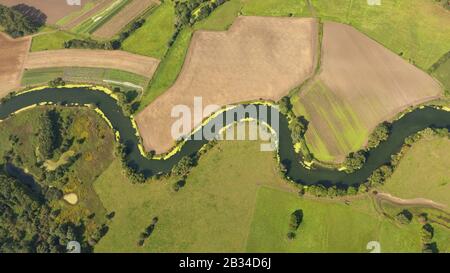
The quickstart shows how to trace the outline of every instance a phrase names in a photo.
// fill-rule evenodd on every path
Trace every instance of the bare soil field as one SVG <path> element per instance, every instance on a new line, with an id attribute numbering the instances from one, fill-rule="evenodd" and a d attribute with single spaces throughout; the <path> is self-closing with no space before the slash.
<path id="1" fill-rule="evenodd" d="M 318 22 L 311 18 L 238 17 L 228 31 L 224 32 L 202 31 L 195 32 L 181 72 L 174 85 L 139 114 L 136 119 L 146 150 L 154 150 L 158 153 L 165 153 L 173 146 L 174 141 L 171 135 L 171 127 L 176 119 L 171 117 L 172 107 L 176 105 L 185 105 L 192 109 L 194 97 L 203 97 L 203 106 L 210 105 L 223 106 L 229 104 L 261 99 L 277 101 L 295 87 L 299 85 L 312 75 L 315 68 L 318 39 Z M 210 109 L 209 113 L 204 113 L 205 118 L 214 110 Z M 193 127 L 199 124 L 193 122 Z"/>
<path id="2" fill-rule="evenodd" d="M 21 80 L 23 68 L 24 63 L 27 57 L 29 49 L 31 45 L 31 38 L 29 37 L 17 39 L 13 39 L 6 35 L 0 32 L 0 92 L 0 97 L 4 97 L 11 91 L 16 88 L 20 87 Z"/>
<path id="3" fill-rule="evenodd" d="M 69 14 L 76 11 L 81 10 L 86 1 L 87 0 L 82 0 L 80 5 L 68 5 L 66 0 L 47 0 L 43 1 L 33 0 L 0 0 L 0 4 L 8 6 L 13 6 L 19 4 L 25 4 L 29 6 L 32 6 L 40 10 L 47 15 L 47 23 L 52 24 L 56 23 L 59 20 Z"/>
<path id="4" fill-rule="evenodd" d="M 440 84 L 428 75 L 353 28 L 343 24 L 329 22 L 324 24 L 324 30 L 321 71 L 312 84 L 301 90 L 296 108 L 297 112 L 305 114 L 310 121 L 307 134 L 307 140 L 313 151 L 323 158 L 341 161 L 350 152 L 358 149 L 365 145 L 369 133 L 381 122 L 391 119 L 397 114 L 407 108 L 441 96 L 442 92 Z"/>
<path id="5" fill-rule="evenodd" d="M 110 20 L 93 33 L 93 35 L 100 38 L 107 39 L 112 37 L 116 34 L 135 18 L 144 12 L 150 7 L 159 4 L 159 1 L 155 0 L 134 0 L 128 4 L 117 14 Z"/>
<path id="6" fill-rule="evenodd" d="M 99 0 L 95 7 L 94 7 L 87 12 L 75 18 L 66 24 L 64 24 L 63 28 L 67 30 L 71 29 L 76 26 L 80 24 L 86 20 L 92 17 L 96 14 L 104 9 L 113 3 L 114 0 Z"/>
<path id="7" fill-rule="evenodd" d="M 122 51 L 93 50 L 75 49 L 64 49 L 62 50 L 53 50 L 30 53 L 25 64 L 26 69 L 58 67 L 87 67 L 110 68 L 126 71 L 151 78 L 159 63 L 159 60 L 152 58 L 133 54 Z"/>

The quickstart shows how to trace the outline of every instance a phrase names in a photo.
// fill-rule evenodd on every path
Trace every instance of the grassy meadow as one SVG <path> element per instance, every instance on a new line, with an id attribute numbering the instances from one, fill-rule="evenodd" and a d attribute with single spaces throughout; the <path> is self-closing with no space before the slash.
<path id="1" fill-rule="evenodd" d="M 447 138 L 442 138 L 434 136 L 422 139 L 411 148 L 406 154 L 402 160 L 391 178 L 389 178 L 381 189 L 394 195 L 405 199 L 418 198 L 423 198 L 430 199 L 436 202 L 450 206 L 450 156 L 450 140 Z"/>
<path id="2" fill-rule="evenodd" d="M 370 37 L 417 66 L 425 70 L 433 64 L 443 55 L 450 50 L 450 14 L 443 8 L 441 4 L 435 1 L 425 0 L 417 0 L 413 3 L 408 0 L 402 0 L 382 1 L 381 6 L 369 6 L 366 0 L 336 0 L 332 1 L 314 0 L 310 0 L 318 16 L 324 20 L 335 21 L 350 24 Z"/>
<path id="3" fill-rule="evenodd" d="M 168 47 L 168 43 L 174 31 L 174 24 L 175 16 L 173 4 L 171 1 L 166 1 L 154 10 L 146 20 L 143 26 L 134 32 L 124 42 L 122 46 L 123 50 L 138 54 L 152 57 L 160 59 L 164 57 Z"/>
<path id="4" fill-rule="evenodd" d="M 443 85 L 448 95 L 449 93 L 450 95 L 450 59 L 448 59 L 448 60 L 441 64 L 433 73 L 433 74 Z"/>
<path id="5" fill-rule="evenodd" d="M 368 252 L 365 247 L 369 241 L 379 241 L 383 252 L 421 252 L 420 225 L 415 219 L 410 225 L 402 225 L 379 214 L 370 196 L 361 196 L 346 204 L 344 199 L 327 200 L 300 198 L 295 189 L 280 178 L 272 153 L 259 152 L 259 142 L 241 141 L 239 142 L 221 142 L 200 159 L 198 166 L 193 169 L 186 181 L 186 185 L 177 192 L 171 189 L 177 178 L 155 180 L 143 185 L 134 185 L 121 173 L 119 162 L 115 161 L 109 167 L 95 182 L 94 187 L 106 209 L 115 212 L 115 216 L 109 227 L 109 232 L 96 247 L 95 252 L 271 252 Z M 295 240 L 288 240 L 286 236 L 288 231 L 290 213 L 301 208 L 305 214 Z M 143 246 L 138 246 L 139 236 L 151 222 L 153 217 L 159 217 L 156 227 Z M 435 238 L 441 249 L 448 249 L 448 230 L 440 229 Z"/>
<path id="6" fill-rule="evenodd" d="M 65 31 L 61 30 L 55 30 L 47 33 L 44 33 L 36 36 L 32 39 L 31 52 L 62 49 L 64 48 L 64 42 L 73 39 L 81 38 L 79 36 L 70 32 Z"/>
<path id="7" fill-rule="evenodd" d="M 114 69 L 96 68 L 63 67 L 65 68 L 47 68 L 26 70 L 23 75 L 22 80 L 22 86 L 33 86 L 45 84 L 54 79 L 60 77 L 69 82 L 80 83 L 90 83 L 108 85 L 115 85 L 127 88 L 133 87 L 127 83 L 145 88 L 149 80 L 148 78 L 132 73 Z"/>
<path id="8" fill-rule="evenodd" d="M 394 222 L 381 216 L 374 208 L 368 197 L 352 201 L 348 206 L 342 202 L 322 201 L 299 198 L 294 194 L 266 187 L 262 187 L 258 190 L 256 206 L 250 231 L 246 251 L 251 252 L 364 252 L 369 252 L 366 248 L 368 241 L 380 241 L 382 252 L 420 252 L 421 248 L 419 231 L 421 226 L 417 223 L 413 223 L 407 226 L 401 226 Z M 304 216 L 295 240 L 288 240 L 286 235 L 289 230 L 289 218 L 291 213 L 300 208 Z"/>

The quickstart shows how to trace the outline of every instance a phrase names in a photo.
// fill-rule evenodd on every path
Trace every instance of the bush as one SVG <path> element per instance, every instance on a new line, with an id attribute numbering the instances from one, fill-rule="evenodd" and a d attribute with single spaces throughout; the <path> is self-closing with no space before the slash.
<path id="1" fill-rule="evenodd" d="M 380 124 L 382 125 L 377 126 L 373 133 L 369 136 L 368 143 L 368 148 L 371 149 L 375 148 L 376 147 L 382 142 L 386 140 L 389 136 L 390 130 L 389 132 L 389 127 L 387 123 Z"/>
<path id="2" fill-rule="evenodd" d="M 90 39 L 84 39 L 86 40 L 78 39 L 72 39 L 64 42 L 64 47 L 67 48 L 71 48 L 92 49 L 101 49 L 108 50 L 119 49 L 120 47 L 120 43 L 116 43 L 119 41 L 113 40 L 115 41 L 100 42 Z"/>
<path id="3" fill-rule="evenodd" d="M 39 116 L 38 138 L 38 148 L 41 155 L 46 159 L 51 158 L 56 147 L 59 133 L 58 118 L 53 111 L 46 111 Z"/>
<path id="4" fill-rule="evenodd" d="M 296 231 L 299 227 L 303 220 L 303 211 L 300 209 L 299 209 L 295 211 L 291 214 L 290 222 L 289 226 L 291 231 Z"/>
<path id="5" fill-rule="evenodd" d="M 292 110 L 292 105 L 289 97 L 285 96 L 280 101 L 278 105 L 279 107 L 279 112 L 282 114 L 287 116 Z"/>
<path id="6" fill-rule="evenodd" d="M 388 166 L 389 165 L 384 165 L 374 171 L 368 179 L 369 180 L 367 180 L 370 186 L 378 186 L 384 184 L 385 181 L 392 175 L 393 171 L 392 167 Z"/>
<path id="7" fill-rule="evenodd" d="M 48 83 L 49 87 L 55 88 L 56 87 L 61 86 L 65 86 L 65 82 L 61 77 L 57 77 L 59 78 L 56 78 Z"/>
<path id="8" fill-rule="evenodd" d="M 292 140 L 294 144 L 303 142 L 304 138 L 304 135 L 307 129 L 307 122 L 305 118 L 303 117 L 296 117 L 291 121 L 289 125 L 289 129 L 291 130 L 291 134 Z"/>
<path id="9" fill-rule="evenodd" d="M 185 176 L 189 173 L 191 169 L 194 165 L 194 161 L 191 157 L 187 156 L 183 156 L 178 163 L 173 166 L 172 170 L 172 174 L 178 176 Z"/>
<path id="10" fill-rule="evenodd" d="M 366 157 L 363 151 L 357 151 L 359 152 L 351 153 L 346 157 L 344 164 L 344 165 L 346 169 L 345 171 L 348 173 L 351 173 L 363 167 L 364 164 L 366 160 Z"/>
<path id="11" fill-rule="evenodd" d="M 396 215 L 396 220 L 400 223 L 405 225 L 411 223 L 413 216 L 411 212 L 405 209 L 406 210 L 404 210 Z"/>

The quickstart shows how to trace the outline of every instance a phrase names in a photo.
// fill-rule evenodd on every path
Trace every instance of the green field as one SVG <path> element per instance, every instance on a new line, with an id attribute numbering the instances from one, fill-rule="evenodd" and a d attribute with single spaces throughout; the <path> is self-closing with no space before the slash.
<path id="1" fill-rule="evenodd" d="M 77 35 L 66 31 L 59 30 L 55 30 L 47 33 L 41 34 L 36 36 L 32 38 L 31 52 L 47 50 L 51 50 L 62 49 L 64 48 L 64 42 L 72 39 L 81 38 Z"/>
<path id="2" fill-rule="evenodd" d="M 337 0 L 333 1 L 311 0 L 312 3 L 318 15 L 324 20 L 328 20 L 346 23 L 353 26 L 398 54 L 402 53 L 402 57 L 408 60 L 425 70 L 433 64 L 450 49 L 450 15 L 448 11 L 443 8 L 441 4 L 430 0 L 417 0 L 413 3 L 407 0 L 383 1 L 382 5 L 378 6 L 368 6 L 366 0 Z"/>
<path id="3" fill-rule="evenodd" d="M 173 178 L 152 181 L 144 185 L 132 185 L 121 172 L 119 162 L 115 161 L 98 179 L 93 186 L 107 210 L 117 212 L 108 233 L 96 247 L 95 252 L 111 251 L 118 252 L 264 252 L 270 251 L 279 252 L 367 252 L 366 246 L 369 241 L 380 241 L 383 252 L 421 252 L 421 246 L 419 234 L 420 226 L 415 220 L 410 225 L 402 226 L 378 213 L 369 197 L 363 196 L 347 205 L 341 200 L 314 200 L 298 197 L 295 189 L 280 178 L 272 153 L 260 152 L 259 142 L 242 141 L 238 142 L 221 142 L 200 159 L 199 163 L 188 177 L 185 186 L 178 192 L 172 191 L 172 184 L 177 180 Z M 304 219 L 294 241 L 287 240 L 289 217 L 295 209 L 303 209 Z M 139 235 L 150 224 L 153 217 L 158 217 L 159 221 L 154 231 L 143 246 L 138 246 Z M 448 230 L 442 229 L 437 242 L 441 249 L 448 249 Z"/>
<path id="4" fill-rule="evenodd" d="M 126 6 L 131 0 L 117 0 L 109 6 L 91 18 L 90 18 L 79 25 L 75 27 L 70 31 L 80 34 L 91 34 L 114 16 Z"/>
<path id="5" fill-rule="evenodd" d="M 242 9 L 242 14 L 248 16 L 282 16 L 286 17 L 293 16 L 299 16 L 306 17 L 311 16 L 311 11 L 308 6 L 307 1 L 289 0 L 243 0 Z"/>
<path id="6" fill-rule="evenodd" d="M 97 68 L 64 67 L 66 68 L 47 68 L 27 70 L 24 73 L 22 80 L 22 86 L 33 86 L 45 84 L 54 79 L 60 77 L 69 82 L 82 83 L 93 83 L 109 85 L 116 85 L 128 88 L 132 86 L 125 83 L 130 83 L 141 87 L 139 89 L 145 88 L 149 80 L 148 78 L 132 73 L 113 69 Z"/>
<path id="7" fill-rule="evenodd" d="M 252 252 L 367 252 L 366 247 L 369 241 L 380 241 L 382 252 L 421 252 L 421 247 L 419 231 L 421 225 L 414 223 L 403 227 L 383 217 L 375 211 L 369 198 L 353 201 L 348 205 L 341 202 L 335 202 L 317 201 L 299 198 L 294 194 L 263 187 L 258 190 L 256 207 L 248 240 L 247 251 Z M 286 235 L 289 230 L 289 218 L 291 213 L 298 209 L 303 210 L 304 215 L 302 224 L 297 232 L 296 240 L 287 240 Z"/>
<path id="8" fill-rule="evenodd" d="M 450 94 L 450 59 L 448 59 L 448 60 L 441 64 L 436 71 L 433 72 L 433 74 L 443 85 L 448 94 Z"/>
<path id="9" fill-rule="evenodd" d="M 381 189 L 399 197 L 407 199 L 414 198 L 423 198 L 430 199 L 436 202 L 450 206 L 450 156 L 450 140 L 447 138 L 436 137 L 427 137 L 414 144 L 412 148 L 407 153 L 402 160 L 391 178 L 387 180 L 385 184 Z"/>
<path id="10" fill-rule="evenodd" d="M 278 176 L 271 153 L 259 152 L 258 142 L 240 142 L 240 146 L 232 142 L 223 142 L 206 154 L 189 176 L 184 187 L 178 192 L 172 191 L 172 185 L 176 180 L 172 179 L 159 181 L 153 181 L 145 185 L 132 185 L 121 173 L 118 162 L 114 162 L 109 168 L 95 183 L 95 189 L 106 208 L 115 211 L 116 215 L 108 233 L 98 246 L 95 251 L 136 251 L 140 252 L 209 251 L 219 252 L 228 251 L 237 252 L 245 250 L 247 237 L 256 198 L 256 189 L 262 185 L 271 185 L 278 188 L 284 188 L 288 185 Z M 156 215 L 159 219 L 157 227 L 143 248 L 136 245 L 140 234 Z M 256 168 L 261 172 L 255 172 Z"/>
<path id="11" fill-rule="evenodd" d="M 174 31 L 174 24 L 175 16 L 173 4 L 171 1 L 166 1 L 154 10 L 149 16 L 143 26 L 136 31 L 129 37 L 124 42 L 122 46 L 123 50 L 142 55 L 149 56 L 160 59 L 164 56 L 167 50 L 169 41 Z"/>
<path id="12" fill-rule="evenodd" d="M 335 154 L 346 154 L 350 151 L 356 151 L 362 147 L 370 133 L 367 128 L 365 128 L 360 120 L 350 106 L 333 94 L 321 81 L 317 80 L 308 87 L 307 93 L 302 92 L 293 94 L 291 98 L 295 114 L 299 116 L 303 116 L 310 121 L 321 116 L 320 122 L 323 118 L 323 123 L 317 122 L 323 126 L 326 126 L 331 129 L 326 131 L 326 135 L 320 135 L 318 129 L 312 124 L 309 125 L 305 136 L 309 148 L 314 157 L 322 161 L 331 162 L 337 160 Z M 343 161 L 343 158 L 338 159 Z"/>

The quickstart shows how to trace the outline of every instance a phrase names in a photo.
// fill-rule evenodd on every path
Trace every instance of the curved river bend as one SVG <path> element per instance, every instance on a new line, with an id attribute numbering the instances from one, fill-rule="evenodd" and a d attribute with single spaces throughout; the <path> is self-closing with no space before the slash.
<path id="1" fill-rule="evenodd" d="M 287 120 L 284 116 L 280 114 L 279 127 L 279 152 L 280 160 L 288 165 L 288 176 L 295 181 L 305 184 L 312 184 L 321 183 L 344 184 L 349 185 L 363 183 L 375 169 L 390 162 L 391 155 L 396 153 L 400 150 L 405 138 L 428 127 L 439 128 L 450 128 L 450 112 L 429 107 L 425 107 L 409 113 L 393 123 L 390 137 L 369 153 L 365 164 L 363 168 L 351 174 L 331 169 L 317 169 L 309 170 L 299 163 L 299 155 L 295 153 Z M 49 88 L 43 90 L 24 93 L 13 97 L 0 105 L 0 120 L 6 119 L 12 113 L 29 106 L 44 102 L 68 104 L 95 104 L 102 110 L 113 126 L 120 134 L 121 142 L 127 146 L 129 153 L 126 158 L 129 165 L 135 168 L 147 176 L 162 172 L 168 172 L 183 156 L 195 154 L 208 140 L 188 140 L 176 154 L 166 160 L 149 159 L 141 155 L 138 147 L 139 139 L 136 135 L 130 119 L 124 116 L 120 107 L 112 97 L 105 93 L 85 88 L 67 88 L 55 89 Z M 213 119 L 224 119 L 226 111 Z"/>

